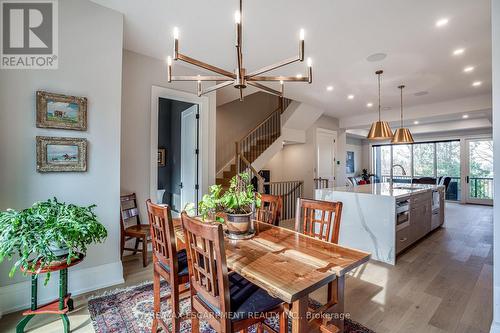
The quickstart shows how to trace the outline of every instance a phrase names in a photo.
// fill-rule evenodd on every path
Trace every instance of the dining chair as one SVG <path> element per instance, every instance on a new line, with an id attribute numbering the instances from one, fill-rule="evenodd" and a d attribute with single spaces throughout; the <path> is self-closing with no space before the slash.
<path id="1" fill-rule="evenodd" d="M 283 309 L 282 301 L 269 295 L 266 291 L 253 284 L 235 272 L 228 273 L 228 268 L 226 264 L 226 258 L 222 225 L 218 223 L 206 223 L 190 217 L 184 211 L 181 215 L 186 244 L 191 290 L 191 308 L 192 332 L 199 333 L 199 318 L 203 318 L 218 332 L 222 333 L 245 331 L 249 326 L 262 323 L 269 314 L 276 314 L 280 316 L 280 332 L 287 332 L 288 327 Z M 262 326 L 258 325 L 258 332 L 262 332 Z"/>
<path id="2" fill-rule="evenodd" d="M 266 194 L 261 194 L 261 207 L 256 210 L 255 215 L 255 219 L 266 223 L 274 225 L 279 226 L 280 219 L 282 206 L 282 198 L 281 196 Z"/>
<path id="3" fill-rule="evenodd" d="M 120 220 L 121 242 L 121 256 L 123 257 L 124 250 L 133 251 L 134 256 L 138 252 L 142 252 L 143 260 L 143 266 L 145 267 L 148 265 L 147 248 L 149 242 L 151 242 L 150 235 L 150 228 L 148 224 L 141 224 L 137 201 L 135 193 L 120 196 Z M 135 244 L 134 248 L 126 248 L 126 242 L 135 238 Z M 142 248 L 139 250 L 139 243 L 142 243 Z"/>
<path id="4" fill-rule="evenodd" d="M 339 236 L 342 207 L 342 202 L 336 202 L 322 201 L 302 198 L 298 198 L 297 200 L 295 222 L 295 231 L 300 232 L 306 235 L 337 244 Z"/>
<path id="5" fill-rule="evenodd" d="M 170 287 L 170 294 L 165 298 L 170 298 L 172 312 L 171 316 L 172 324 L 172 332 L 179 332 L 181 319 L 179 302 L 181 294 L 189 290 L 186 285 L 189 281 L 188 267 L 186 250 L 177 251 L 172 217 L 170 207 L 166 205 L 159 205 L 153 204 L 149 198 L 146 202 L 147 206 L 149 223 L 152 237 L 153 261 L 153 304 L 154 312 L 152 328 L 152 332 L 156 333 L 160 325 L 165 332 L 169 332 L 168 326 L 159 315 L 161 311 L 161 303 L 164 299 L 160 295 L 160 286 L 161 278 L 167 281 Z"/>

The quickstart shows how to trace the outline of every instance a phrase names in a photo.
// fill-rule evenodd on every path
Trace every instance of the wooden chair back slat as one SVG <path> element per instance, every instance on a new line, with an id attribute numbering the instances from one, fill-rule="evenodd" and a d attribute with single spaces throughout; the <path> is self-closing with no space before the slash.
<path id="1" fill-rule="evenodd" d="M 220 313 L 227 313 L 230 308 L 230 300 L 228 274 L 224 245 L 224 241 L 222 225 L 218 223 L 206 223 L 190 217 L 184 211 L 181 216 L 186 243 L 191 290 L 193 297 L 201 297 L 212 306 L 220 310 Z"/>
<path id="2" fill-rule="evenodd" d="M 148 198 L 147 203 L 148 217 L 151 230 L 152 245 L 154 258 L 161 263 L 170 267 L 170 273 L 176 276 L 178 271 L 178 261 L 173 259 L 177 253 L 176 246 L 175 235 L 170 207 L 168 206 L 162 206 L 154 204 Z"/>
<path id="3" fill-rule="evenodd" d="M 337 244 L 339 235 L 342 209 L 342 202 L 332 202 L 313 200 L 309 199 L 297 198 L 297 208 L 295 226 L 295 231 L 300 232 L 306 235 Z"/>
<path id="4" fill-rule="evenodd" d="M 282 207 L 282 197 L 274 195 L 266 194 L 261 194 L 261 207 L 256 210 L 255 217 L 256 220 L 264 222 L 275 225 L 279 225 L 280 216 Z"/>
<path id="5" fill-rule="evenodd" d="M 124 195 L 120 196 L 120 219 L 123 229 L 125 229 L 127 225 L 134 224 L 140 225 L 140 219 L 139 212 L 137 204 L 137 199 L 135 193 Z M 131 223 L 133 218 L 133 222 L 135 223 Z"/>

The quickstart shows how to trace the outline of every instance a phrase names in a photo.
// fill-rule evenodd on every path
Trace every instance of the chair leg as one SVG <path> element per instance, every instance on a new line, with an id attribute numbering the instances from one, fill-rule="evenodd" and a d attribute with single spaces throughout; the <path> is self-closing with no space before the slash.
<path id="1" fill-rule="evenodd" d="M 133 253 L 133 255 L 137 254 L 138 250 L 139 240 L 139 238 L 136 238 L 135 240 L 135 244 L 134 249 L 135 249 Z"/>
<path id="2" fill-rule="evenodd" d="M 288 333 L 288 317 L 285 311 L 282 311 L 279 315 L 279 332 L 282 333 Z"/>
<path id="3" fill-rule="evenodd" d="M 160 297 L 161 297 L 160 292 L 160 275 L 154 269 L 153 276 L 153 287 L 154 293 L 153 291 L 154 303 L 154 314 L 152 328 L 152 333 L 156 333 L 158 329 L 158 316 L 161 310 Z"/>
<path id="4" fill-rule="evenodd" d="M 198 314 L 194 308 L 192 308 L 191 311 L 191 332 L 194 333 L 199 333 L 199 319 Z"/>
<path id="5" fill-rule="evenodd" d="M 180 303 L 179 296 L 178 285 L 174 284 L 171 289 L 171 299 L 170 297 L 172 312 L 172 332 L 180 332 Z"/>
<path id="6" fill-rule="evenodd" d="M 122 232 L 120 242 L 120 257 L 123 258 L 124 249 L 125 245 L 125 236 Z"/>
<path id="7" fill-rule="evenodd" d="M 148 255 L 147 246 L 148 248 L 147 236 L 144 236 L 142 239 L 142 247 L 143 263 L 143 267 L 147 267 L 148 265 Z"/>

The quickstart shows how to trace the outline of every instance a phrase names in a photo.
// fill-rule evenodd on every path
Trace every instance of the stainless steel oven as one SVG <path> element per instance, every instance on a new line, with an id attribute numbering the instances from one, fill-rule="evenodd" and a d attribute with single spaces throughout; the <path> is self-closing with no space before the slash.
<path id="1" fill-rule="evenodd" d="M 405 228 L 409 226 L 409 221 L 410 205 L 409 200 L 405 199 L 406 200 L 400 200 L 396 201 L 396 230 L 400 230 Z"/>

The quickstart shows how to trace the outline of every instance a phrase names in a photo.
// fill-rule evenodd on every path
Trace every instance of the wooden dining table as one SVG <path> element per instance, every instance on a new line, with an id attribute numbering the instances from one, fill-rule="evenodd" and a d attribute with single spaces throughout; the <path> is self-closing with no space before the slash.
<path id="1" fill-rule="evenodd" d="M 288 314 L 292 320 L 292 333 L 307 332 L 343 332 L 344 326 L 344 283 L 346 273 L 361 265 L 369 260 L 371 254 L 358 250 L 349 248 L 310 237 L 288 229 L 257 221 L 252 221 L 255 236 L 247 240 L 234 240 L 225 238 L 225 249 L 228 268 L 244 277 L 273 296 L 279 298 L 288 304 Z M 327 293 L 327 303 L 315 309 L 309 308 L 309 294 L 325 286 Z M 174 227 L 178 249 L 185 248 L 185 237 L 179 219 L 174 219 Z"/>

